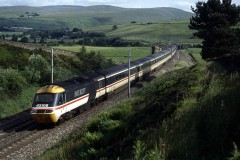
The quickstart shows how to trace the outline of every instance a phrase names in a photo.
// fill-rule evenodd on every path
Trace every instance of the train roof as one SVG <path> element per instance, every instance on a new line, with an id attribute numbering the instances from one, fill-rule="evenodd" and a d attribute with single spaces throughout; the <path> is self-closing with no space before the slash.
<path id="1" fill-rule="evenodd" d="M 124 63 L 123 65 L 120 65 L 105 69 L 103 69 L 97 72 L 100 73 L 106 76 L 107 77 L 112 76 L 110 75 L 115 75 L 115 74 L 123 72 L 127 70 L 128 69 L 126 65 L 125 67 Z"/>
<path id="2" fill-rule="evenodd" d="M 134 61 L 131 61 L 130 64 L 131 69 L 132 69 L 138 66 L 142 65 L 150 60 L 150 61 L 162 56 L 163 56 L 171 51 L 172 46 L 170 47 L 169 47 L 162 51 L 154 54 L 152 54 L 146 57 L 144 57 Z M 103 69 L 96 72 L 106 76 L 107 77 L 123 72 L 128 70 L 128 63 L 127 63 L 120 65 L 105 69 Z M 101 79 L 105 78 L 103 77 L 103 75 Z M 96 77 L 95 79 L 97 79 Z"/>
<path id="3" fill-rule="evenodd" d="M 60 93 L 65 91 L 65 89 L 57 85 L 47 85 L 42 87 L 38 90 L 37 91 L 36 93 L 40 94 L 43 93 Z"/>
<path id="4" fill-rule="evenodd" d="M 168 50 L 164 50 L 160 52 L 158 52 L 148 56 L 149 57 L 153 58 L 151 59 L 156 59 L 165 55 L 168 53 L 170 53 L 170 51 Z"/>
<path id="5" fill-rule="evenodd" d="M 142 65 L 150 60 L 154 59 L 150 57 L 143 57 L 145 58 L 141 58 L 132 62 L 136 63 L 135 64 L 139 66 L 140 65 Z"/>
<path id="6" fill-rule="evenodd" d="M 87 81 L 93 81 L 91 80 L 95 81 L 98 81 L 105 78 L 104 77 L 102 74 L 101 74 L 97 72 L 88 72 L 79 76 Z"/>
<path id="7" fill-rule="evenodd" d="M 89 82 L 88 82 L 85 80 L 79 77 L 75 77 L 64 81 L 60 81 L 49 84 L 46 85 L 41 88 L 36 92 L 38 93 L 59 93 L 70 90 L 74 88 L 77 88 L 86 86 Z"/>
<path id="8" fill-rule="evenodd" d="M 79 86 L 84 86 L 89 83 L 89 82 L 84 79 L 80 77 L 76 77 L 63 81 L 56 82 L 51 85 L 57 85 L 64 88 L 65 89 L 74 85 Z"/>
<path id="9" fill-rule="evenodd" d="M 159 53 L 155 53 L 148 56 L 149 58 L 154 59 L 161 57 L 163 54 L 162 52 L 157 52 Z"/>
<path id="10" fill-rule="evenodd" d="M 77 87 L 81 87 L 81 86 L 83 87 L 91 83 L 94 83 L 92 82 L 101 78 L 104 78 L 101 74 L 93 72 L 89 72 L 84 74 L 83 74 L 78 77 L 74 77 L 70 79 L 62 81 L 56 82 L 50 85 L 56 85 L 61 87 L 65 89 L 66 90 L 70 90 L 68 89 L 75 88 L 77 85 Z"/>
<path id="11" fill-rule="evenodd" d="M 171 51 L 172 50 L 177 48 L 177 45 L 169 45 L 171 46 L 167 46 L 166 49 Z"/>

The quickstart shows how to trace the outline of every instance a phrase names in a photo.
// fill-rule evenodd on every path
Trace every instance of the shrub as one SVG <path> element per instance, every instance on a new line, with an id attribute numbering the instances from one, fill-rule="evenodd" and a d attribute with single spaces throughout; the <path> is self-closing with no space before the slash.
<path id="1" fill-rule="evenodd" d="M 29 57 L 29 69 L 32 70 L 32 74 L 30 78 L 32 83 L 37 83 L 35 82 L 41 83 L 45 82 L 45 83 L 50 81 L 50 66 L 46 60 L 40 55 L 36 55 L 34 54 Z M 39 80 L 38 78 L 36 82 L 35 80 L 36 74 L 37 76 L 38 74 Z"/>
<path id="2" fill-rule="evenodd" d="M 145 152 L 145 148 L 144 143 L 139 140 L 138 140 L 134 142 L 134 147 L 133 145 L 134 153 L 134 158 L 135 160 L 139 160 L 142 159 Z"/>
<path id="3" fill-rule="evenodd" d="M 27 84 L 26 80 L 17 70 L 11 69 L 1 69 L 0 67 L 0 86 L 1 92 L 2 92 L 8 95 L 14 96 L 18 94 L 25 88 Z"/>
<path id="4" fill-rule="evenodd" d="M 27 37 L 22 37 L 24 38 L 21 38 L 20 42 L 27 43 L 29 42 L 27 41 L 29 41 Z"/>

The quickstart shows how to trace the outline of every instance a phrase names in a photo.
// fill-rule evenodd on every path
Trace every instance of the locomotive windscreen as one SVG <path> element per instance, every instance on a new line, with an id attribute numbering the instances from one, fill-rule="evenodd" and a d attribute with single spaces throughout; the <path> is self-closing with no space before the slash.
<path id="1" fill-rule="evenodd" d="M 56 95 L 57 94 L 48 93 L 44 93 L 42 94 L 36 94 L 34 99 L 33 104 L 32 106 L 35 107 L 52 107 L 54 103 Z"/>

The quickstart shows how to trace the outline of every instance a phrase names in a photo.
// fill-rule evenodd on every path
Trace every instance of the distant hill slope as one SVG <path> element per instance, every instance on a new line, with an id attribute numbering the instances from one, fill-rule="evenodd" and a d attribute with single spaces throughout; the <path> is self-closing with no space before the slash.
<path id="1" fill-rule="evenodd" d="M 16 26 L 36 28 L 55 28 L 68 27 L 70 28 L 74 27 L 78 27 L 82 28 L 100 25 L 113 24 L 128 24 L 134 21 L 141 23 L 147 23 L 163 21 L 170 20 L 184 20 L 189 19 L 193 14 L 179 9 L 171 8 L 146 8 L 148 9 L 125 8 L 103 5 L 99 5 L 97 6 L 90 6 L 86 7 L 82 6 L 54 6 L 34 7 L 22 6 L 4 7 L 0 7 L 0 26 Z M 33 16 L 36 12 L 39 16 Z"/>

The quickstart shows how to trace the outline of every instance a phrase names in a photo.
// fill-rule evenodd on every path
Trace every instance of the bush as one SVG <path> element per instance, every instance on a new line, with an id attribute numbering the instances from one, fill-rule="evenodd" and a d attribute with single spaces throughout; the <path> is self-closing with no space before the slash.
<path id="1" fill-rule="evenodd" d="M 29 68 L 32 72 L 31 78 L 30 76 L 29 79 L 31 79 L 31 83 L 43 83 L 50 82 L 50 66 L 48 62 L 40 55 L 34 55 L 34 54 L 29 57 Z M 40 78 L 39 79 L 38 78 L 36 82 L 35 79 L 35 78 L 36 76 Z"/>
<path id="2" fill-rule="evenodd" d="M 20 48 L 14 47 L 7 45 L 1 45 L 0 43 L 0 67 L 5 68 L 10 68 L 10 67 L 14 69 L 23 70 L 26 65 L 28 61 L 28 58 L 30 54 L 30 51 L 26 51 L 26 50 Z"/>
<path id="3" fill-rule="evenodd" d="M 27 41 L 29 41 L 27 37 L 22 37 L 24 38 L 21 38 L 20 42 L 27 43 L 29 42 Z"/>
<path id="4" fill-rule="evenodd" d="M 8 95 L 15 96 L 21 92 L 26 86 L 27 84 L 26 80 L 17 70 L 11 69 L 1 69 L 0 67 L 0 91 Z"/>

